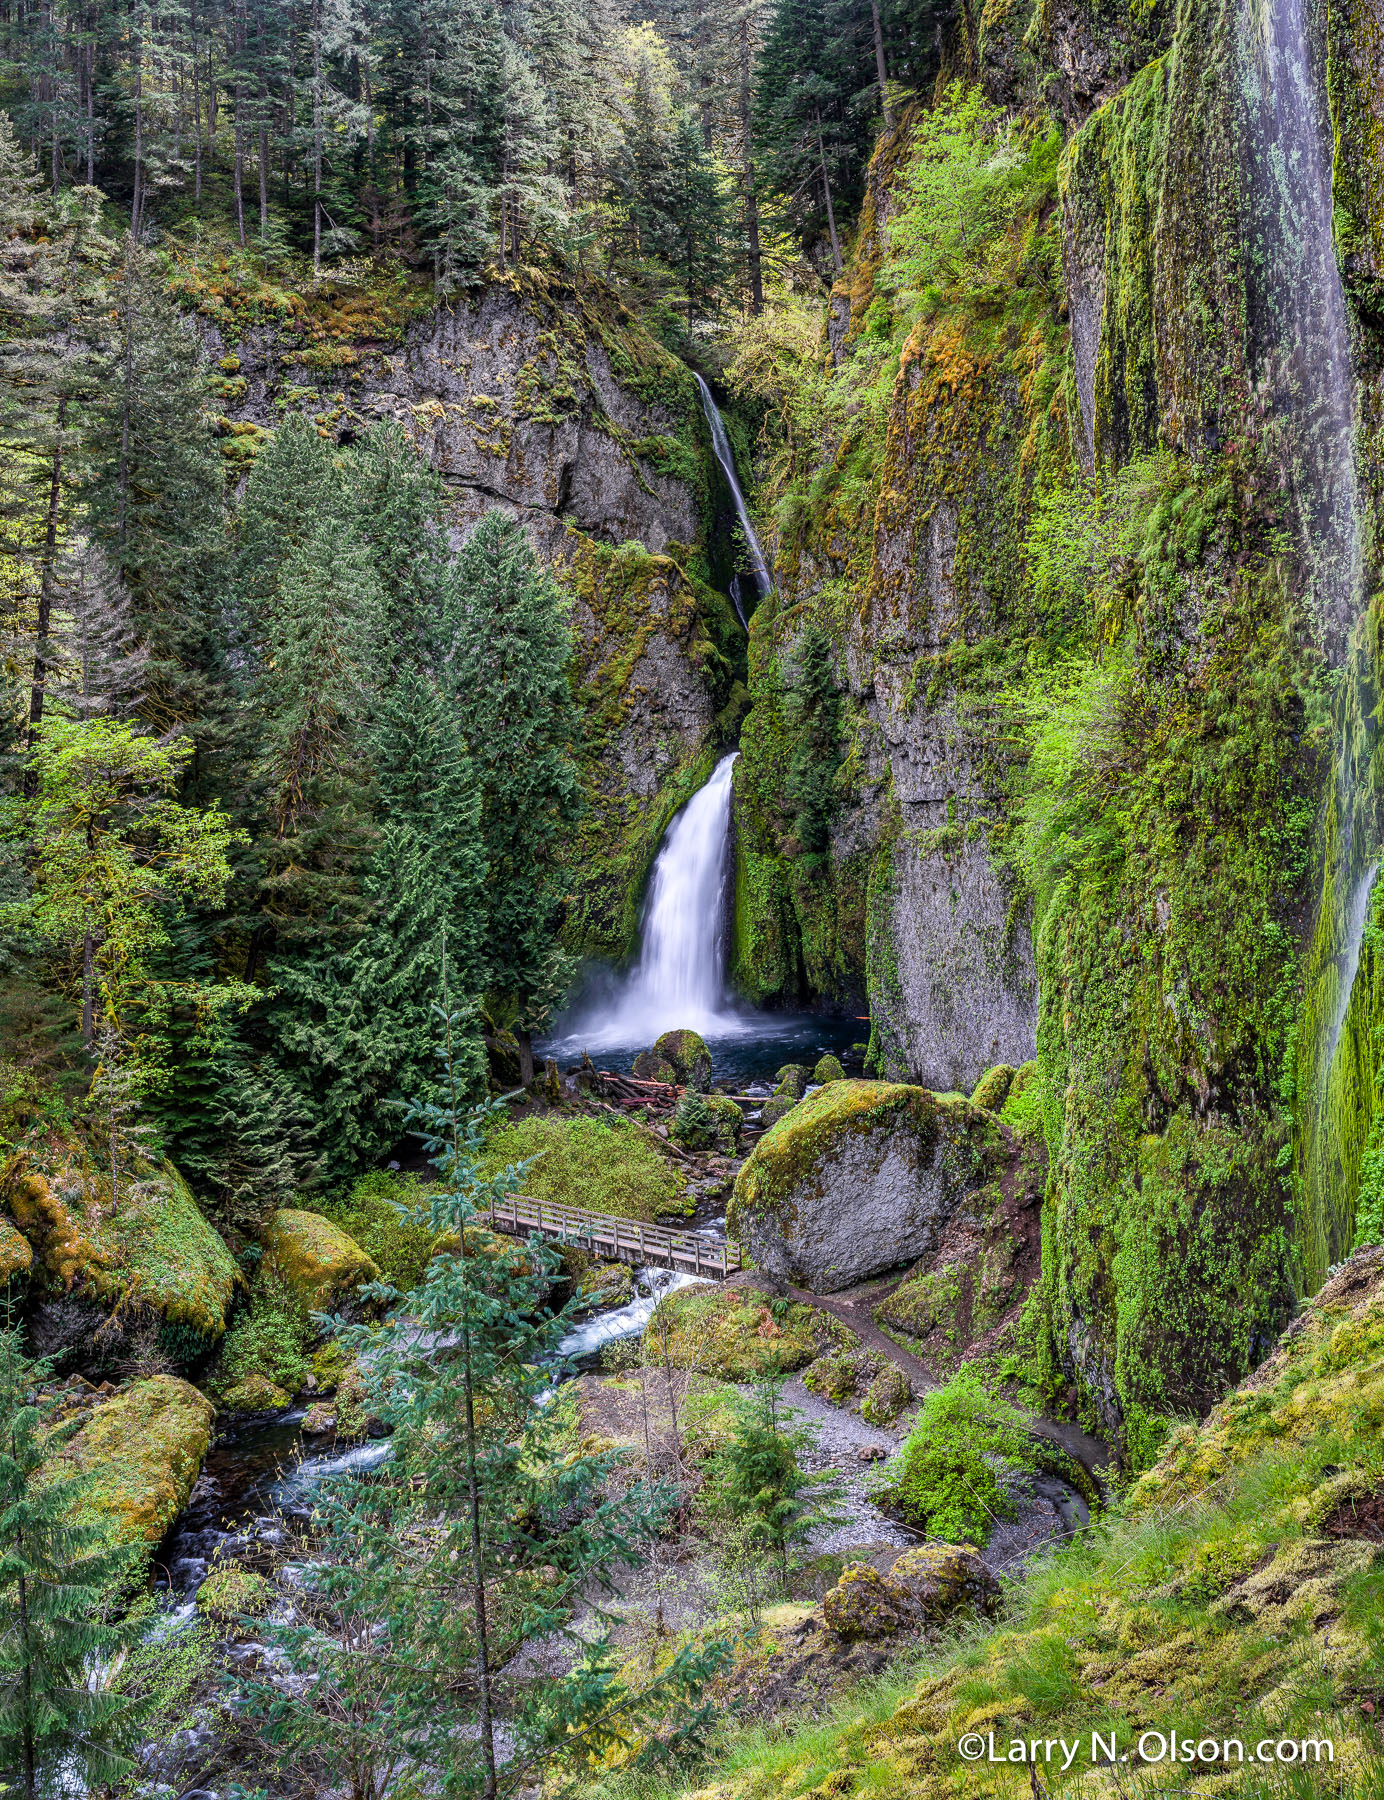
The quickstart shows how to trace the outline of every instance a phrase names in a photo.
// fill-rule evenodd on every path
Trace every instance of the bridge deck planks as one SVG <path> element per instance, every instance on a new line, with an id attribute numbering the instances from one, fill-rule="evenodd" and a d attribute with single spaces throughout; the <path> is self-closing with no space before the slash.
<path id="1" fill-rule="evenodd" d="M 678 1271 L 722 1280 L 742 1267 L 736 1247 L 704 1233 L 674 1230 L 515 1194 L 497 1202 L 488 1217 L 496 1229 L 508 1234 L 525 1236 L 532 1232 L 579 1246 L 606 1260 L 665 1267 Z"/>

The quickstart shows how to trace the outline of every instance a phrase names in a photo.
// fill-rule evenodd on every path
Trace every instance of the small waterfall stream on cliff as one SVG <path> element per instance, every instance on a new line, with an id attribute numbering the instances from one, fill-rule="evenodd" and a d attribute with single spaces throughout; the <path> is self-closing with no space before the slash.
<path id="1" fill-rule="evenodd" d="M 1351 1201 L 1337 1114 L 1338 1050 L 1349 1063 L 1359 1050 L 1348 1022 L 1381 851 L 1368 770 L 1373 751 L 1375 673 L 1366 631 L 1355 439 L 1356 412 L 1347 305 L 1333 240 L 1331 129 L 1303 0 L 1249 0 L 1251 26 L 1242 91 L 1252 148 L 1251 215 L 1247 265 L 1255 380 L 1266 442 L 1280 453 L 1309 567 L 1311 612 L 1330 662 L 1342 670 L 1337 717 L 1339 748 L 1329 812 L 1318 924 L 1309 962 L 1299 1079 L 1300 1165 L 1312 1204 L 1302 1226 L 1306 1267 L 1320 1279 L 1330 1261 L 1349 1248 L 1346 1228 Z"/>
<path id="2" fill-rule="evenodd" d="M 767 560 L 749 513 L 738 478 L 734 459 L 724 421 L 708 385 L 701 375 L 694 373 L 712 438 L 714 453 L 729 487 L 750 560 L 760 600 L 767 598 L 772 591 L 772 582 Z M 742 598 L 739 574 L 732 578 L 730 592 L 742 625 L 748 625 Z"/>

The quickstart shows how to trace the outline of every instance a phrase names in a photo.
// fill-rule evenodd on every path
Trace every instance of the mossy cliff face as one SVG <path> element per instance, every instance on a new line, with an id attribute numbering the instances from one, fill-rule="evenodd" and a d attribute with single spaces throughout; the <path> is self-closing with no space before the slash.
<path id="1" fill-rule="evenodd" d="M 1285 311 L 1264 181 L 1263 118 L 1250 110 L 1256 54 L 1239 8 L 1198 0 L 1176 15 L 1135 20 L 1086 97 L 1044 86 L 1043 23 L 1020 40 L 989 8 L 962 52 L 988 91 L 1029 107 L 1021 204 L 981 257 L 946 266 L 909 302 L 894 227 L 908 205 L 898 179 L 926 115 L 914 112 L 876 154 L 856 261 L 832 296 L 813 390 L 818 423 L 774 455 L 761 509 L 775 508 L 777 596 L 752 622 L 749 713 L 737 777 L 737 969 L 753 992 L 869 990 L 874 1072 L 968 1090 L 988 1065 L 1036 1059 L 1051 1172 L 1043 1220 L 1043 1384 L 1076 1387 L 1085 1414 L 1146 1460 L 1169 1415 L 1204 1409 L 1250 1369 L 1350 1235 L 1345 1197 L 1333 1225 L 1293 1168 L 1300 1120 L 1303 951 L 1320 890 L 1322 813 L 1339 760 L 1329 694 L 1340 638 L 1318 562 L 1311 486 L 1325 450 L 1281 390 Z M 814 742 L 807 676 L 814 633 L 827 641 L 836 693 L 827 852 L 806 856 L 790 772 Z M 1351 1024 L 1370 1068 L 1340 1100 L 1359 1169 L 1375 1109 L 1370 1018 Z M 1370 335 L 1360 317 L 1361 416 L 1373 419 Z M 1360 678 L 1354 715 L 1368 721 L 1374 689 Z M 1061 100 L 1056 127 L 1036 95 Z"/>
<path id="2" fill-rule="evenodd" d="M 760 1268 L 819 1292 L 833 1292 L 932 1250 L 966 1193 L 978 1186 L 989 1163 L 1004 1154 L 997 1122 L 961 1097 L 939 1097 L 917 1087 L 869 1081 L 840 1081 L 816 1090 L 767 1131 L 738 1174 L 726 1227 Z"/>
<path id="3" fill-rule="evenodd" d="M 431 304 L 425 291 L 410 290 L 408 307 L 382 309 L 373 339 L 368 308 L 357 307 L 358 336 L 342 338 L 329 311 L 322 331 L 310 328 L 323 309 L 306 307 L 280 323 L 242 323 L 236 311 L 205 304 L 207 348 L 228 374 L 225 444 L 243 457 L 293 409 L 309 413 L 323 435 L 346 442 L 377 421 L 399 424 L 446 483 L 455 530 L 462 535 L 492 506 L 516 516 L 572 593 L 577 685 L 588 727 L 583 753 L 589 812 L 569 855 L 574 877 L 567 937 L 575 949 L 619 955 L 633 943 L 643 883 L 667 822 L 709 771 L 714 748 L 735 731 L 744 640 L 729 602 L 708 584 L 707 536 L 715 495 L 709 436 L 693 376 L 598 281 L 568 285 L 528 272 L 494 281 L 478 294 Z"/>

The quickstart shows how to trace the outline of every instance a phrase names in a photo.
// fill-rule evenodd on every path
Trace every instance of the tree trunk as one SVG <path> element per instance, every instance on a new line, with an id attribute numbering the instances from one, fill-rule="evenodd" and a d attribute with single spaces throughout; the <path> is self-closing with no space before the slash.
<path id="1" fill-rule="evenodd" d="M 830 238 L 832 249 L 835 275 L 839 278 L 843 267 L 840 245 L 835 222 L 830 182 L 824 151 L 824 142 L 819 108 L 816 112 L 816 130 L 819 153 L 819 159 Z"/>
<path id="2" fill-rule="evenodd" d="M 63 435 L 68 400 L 65 395 L 58 402 L 43 553 L 40 575 L 38 614 L 27 733 L 28 749 L 33 750 L 43 715 L 48 664 L 47 642 L 50 631 L 56 557 L 57 530 L 64 448 Z M 36 792 L 31 772 L 25 780 L 26 792 Z"/>
<path id="3" fill-rule="evenodd" d="M 890 133 L 894 128 L 894 120 L 888 96 L 888 79 L 879 0 L 871 0 L 873 36 L 877 77 L 884 129 Z"/>
<path id="4" fill-rule="evenodd" d="M 314 215 L 313 264 L 315 276 L 320 274 L 322 209 L 321 202 L 322 168 L 321 46 L 320 13 L 320 0 L 314 0 L 312 16 L 313 34 L 313 128 L 314 150 Z"/>
<path id="5" fill-rule="evenodd" d="M 761 314 L 764 304 L 762 257 L 751 134 L 751 62 L 748 14 L 742 14 L 739 30 L 740 74 L 740 119 L 742 138 L 742 181 L 752 315 Z"/>
<path id="6" fill-rule="evenodd" d="M 535 1066 L 531 1034 L 526 1030 L 521 1030 L 516 1033 L 519 1055 L 521 1083 L 526 1088 L 533 1082 L 535 1075 Z"/>
<path id="7" fill-rule="evenodd" d="M 95 941 L 94 934 L 86 932 L 83 942 L 83 975 L 81 1025 L 84 1046 L 89 1052 L 94 1041 L 94 1020 L 95 988 L 94 967 Z"/>

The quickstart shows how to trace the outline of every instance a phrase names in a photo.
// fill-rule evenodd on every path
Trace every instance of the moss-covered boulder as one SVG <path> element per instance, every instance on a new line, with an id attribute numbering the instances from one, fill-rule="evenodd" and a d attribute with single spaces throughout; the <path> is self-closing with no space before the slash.
<path id="1" fill-rule="evenodd" d="M 758 1267 L 819 1292 L 832 1292 L 931 1251 L 964 1196 L 978 1184 L 987 1165 L 1005 1155 L 1002 1133 L 996 1121 L 960 1097 L 943 1099 L 917 1086 L 843 1079 L 816 1090 L 770 1128 L 737 1175 L 727 1228 Z"/>
<path id="2" fill-rule="evenodd" d="M 703 1038 L 693 1030 L 675 1029 L 662 1034 L 653 1047 L 652 1054 L 667 1063 L 675 1072 L 674 1078 L 677 1083 L 706 1093 L 710 1086 L 712 1063 L 711 1053 Z"/>
<path id="3" fill-rule="evenodd" d="M 282 1283 L 292 1297 L 311 1311 L 329 1311 L 335 1302 L 363 1284 L 378 1278 L 378 1266 L 343 1229 L 318 1214 L 294 1209 L 281 1209 L 272 1215 L 265 1234 L 264 1265 Z"/>
<path id="4" fill-rule="evenodd" d="M 991 1614 L 999 1604 L 1000 1590 L 997 1579 L 974 1546 L 931 1543 L 905 1551 L 891 1567 L 888 1578 L 891 1588 L 905 1596 L 918 1614 L 934 1624 L 962 1610 Z"/>
<path id="5" fill-rule="evenodd" d="M 650 1050 L 639 1053 L 634 1060 L 632 1072 L 636 1078 L 646 1081 L 655 1081 L 670 1085 L 676 1085 L 678 1081 L 677 1071 L 668 1059 Z"/>
<path id="6" fill-rule="evenodd" d="M 1000 1590 L 996 1577 L 973 1547 L 929 1544 L 904 1552 L 885 1575 L 868 1564 L 849 1566 L 822 1602 L 825 1622 L 838 1636 L 855 1640 L 869 1640 L 940 1623 L 960 1612 L 992 1613 L 998 1605 Z"/>
<path id="7" fill-rule="evenodd" d="M 125 1186 L 112 1209 L 109 1175 L 73 1154 L 62 1166 L 42 1172 L 21 1162 L 14 1166 L 5 1185 L 4 1200 L 53 1287 L 86 1296 L 104 1308 L 142 1306 L 156 1310 L 168 1324 L 184 1326 L 208 1341 L 224 1332 L 229 1305 L 241 1278 L 229 1248 L 202 1214 L 185 1180 L 171 1162 L 150 1166 Z"/>
<path id="8" fill-rule="evenodd" d="M 798 1102 L 792 1096 L 775 1092 L 760 1110 L 761 1123 L 767 1128 L 774 1125 L 793 1111 Z"/>
<path id="9" fill-rule="evenodd" d="M 976 1085 L 971 1095 L 971 1104 L 985 1110 L 998 1112 L 1003 1106 L 1015 1074 L 1014 1068 L 1007 1064 L 999 1064 L 987 1070 Z"/>
<path id="10" fill-rule="evenodd" d="M 645 1330 L 644 1343 L 647 1356 L 656 1363 L 666 1359 L 676 1366 L 740 1383 L 795 1370 L 815 1360 L 825 1345 L 825 1327 L 813 1309 L 798 1303 L 770 1300 L 759 1289 L 734 1283 L 694 1285 L 671 1293 L 662 1300 Z"/>
<path id="11" fill-rule="evenodd" d="M 14 1280 L 22 1280 L 30 1274 L 34 1261 L 33 1250 L 28 1241 L 7 1218 L 0 1217 L 0 1287 Z"/>
<path id="12" fill-rule="evenodd" d="M 882 1368 L 871 1383 L 861 1403 L 861 1416 L 869 1423 L 884 1427 L 891 1426 L 913 1398 L 912 1386 L 904 1372 L 891 1362 Z"/>
<path id="13" fill-rule="evenodd" d="M 629 1265 L 622 1263 L 596 1263 L 585 1271 L 576 1285 L 573 1298 L 578 1308 L 587 1311 L 627 1305 L 633 1300 L 633 1272 Z"/>
<path id="14" fill-rule="evenodd" d="M 289 1408 L 293 1395 L 263 1370 L 253 1370 L 219 1389 L 220 1404 L 228 1411 L 246 1413 L 279 1412 Z"/>
<path id="15" fill-rule="evenodd" d="M 836 1585 L 823 1598 L 823 1613 L 827 1626 L 842 1638 L 866 1641 L 892 1635 L 908 1628 L 913 1619 L 905 1597 L 894 1590 L 888 1580 L 869 1564 L 857 1564 L 844 1569 Z"/>
<path id="16" fill-rule="evenodd" d="M 811 1081 L 818 1086 L 846 1079 L 845 1071 L 838 1058 L 830 1054 L 826 1054 L 819 1059 L 812 1072 Z"/>
<path id="17" fill-rule="evenodd" d="M 705 1104 L 712 1119 L 717 1149 L 726 1154 L 733 1154 L 738 1144 L 744 1121 L 744 1115 L 740 1105 L 726 1094 L 710 1093 L 705 1097 Z"/>
<path id="18" fill-rule="evenodd" d="M 786 1096 L 794 1100 L 802 1098 L 812 1078 L 812 1071 L 803 1065 L 788 1064 L 782 1067 L 776 1073 L 774 1094 L 781 1096 Z"/>
<path id="19" fill-rule="evenodd" d="M 268 1612 L 275 1599 L 275 1587 L 266 1577 L 235 1561 L 221 1561 L 214 1566 L 197 1592 L 196 1603 L 198 1611 L 218 1626 L 235 1631 L 243 1619 L 260 1619 Z"/>
<path id="20" fill-rule="evenodd" d="M 92 1475 L 92 1486 L 80 1501 L 83 1512 L 106 1526 L 115 1541 L 158 1543 L 188 1500 L 210 1443 L 214 1417 L 214 1406 L 190 1383 L 165 1374 L 136 1382 L 97 1407 L 75 1435 L 62 1448 L 59 1459 L 67 1471 Z"/>

